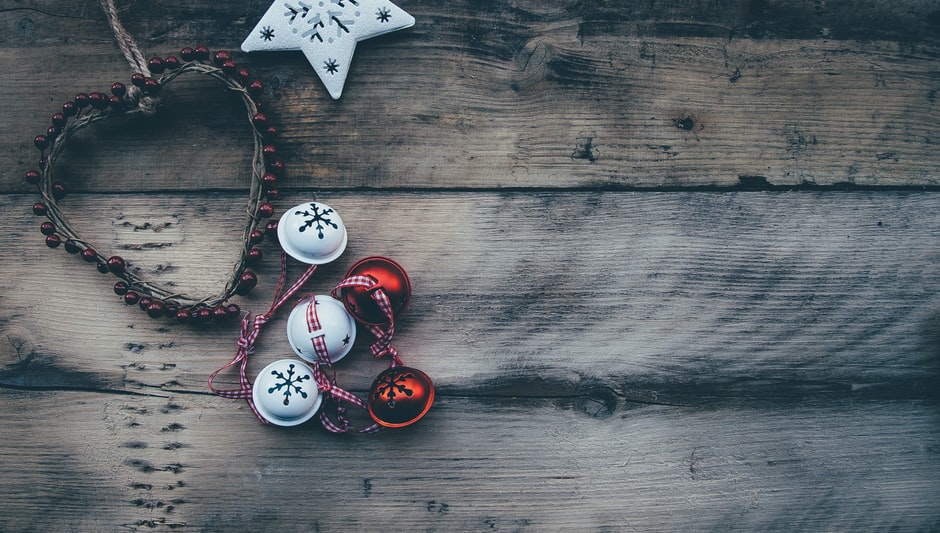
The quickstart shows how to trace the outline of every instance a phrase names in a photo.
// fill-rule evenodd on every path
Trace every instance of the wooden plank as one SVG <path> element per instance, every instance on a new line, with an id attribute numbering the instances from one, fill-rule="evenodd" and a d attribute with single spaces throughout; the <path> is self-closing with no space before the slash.
<path id="1" fill-rule="evenodd" d="M 343 100 L 330 102 L 300 53 L 237 56 L 268 84 L 269 113 L 284 131 L 281 149 L 292 170 L 284 186 L 431 188 L 736 186 L 740 184 L 794 185 L 937 186 L 938 167 L 932 144 L 938 135 L 937 72 L 936 5 L 924 0 L 886 13 L 883 4 L 821 6 L 727 2 L 708 12 L 678 2 L 646 9 L 593 3 L 495 5 L 491 11 L 466 3 L 441 2 L 405 5 L 420 21 L 416 28 L 362 44 Z M 61 103 L 79 91 L 102 90 L 130 76 L 100 16 L 88 2 L 36 2 L 36 7 L 0 10 L 0 25 L 12 29 L 0 48 L 8 89 L 0 97 L 0 121 L 19 126 L 0 132 L 0 142 L 12 148 L 0 155 L 0 166 L 17 170 L 2 177 L 0 191 L 22 191 L 21 176 L 35 157 L 30 142 Z M 92 136 L 82 151 L 101 155 L 68 166 L 87 190 L 130 191 L 235 187 L 246 155 L 241 112 L 218 103 L 213 87 L 199 89 L 167 90 L 168 117 L 157 126 Z M 180 6 L 127 6 L 121 10 L 129 28 L 151 53 L 169 54 L 198 40 L 234 50 L 256 18 L 235 6 L 200 1 Z M 114 144 L 141 157 L 130 163 L 112 157 Z"/>
<path id="2" fill-rule="evenodd" d="M 404 264 L 416 289 L 394 341 L 406 362 L 431 374 L 439 396 L 425 421 L 367 438 L 336 438 L 311 423 L 291 430 L 260 425 L 244 403 L 209 395 L 205 378 L 234 355 L 237 323 L 185 328 L 123 306 L 110 291 L 115 279 L 43 243 L 22 173 L 36 163 L 31 140 L 61 103 L 79 91 L 103 90 L 130 74 L 94 1 L 25 0 L 0 4 L 0 54 L 5 90 L 0 93 L 0 232 L 0 490 L 0 531 L 43 530 L 589 530 L 940 530 L 937 411 L 940 394 L 940 211 L 937 207 L 937 106 L 940 5 L 934 0 L 836 2 L 754 1 L 666 2 L 397 2 L 419 20 L 414 28 L 360 44 L 342 101 L 330 101 L 300 53 L 235 55 L 266 83 L 265 109 L 282 130 L 278 148 L 290 166 L 277 210 L 317 196 L 341 211 L 351 233 L 347 254 L 319 271 L 307 290 L 325 293 L 355 260 L 385 254 Z M 75 140 L 57 172 L 73 192 L 62 202 L 67 215 L 102 252 L 125 255 L 145 275 L 195 293 L 211 293 L 227 274 L 239 248 L 250 146 L 241 105 L 208 80 L 188 78 L 165 88 L 163 113 L 141 123 L 110 122 Z M 122 19 L 149 56 L 199 43 L 234 50 L 269 3 L 117 1 Z M 361 343 L 336 369 L 340 383 L 361 396 L 382 367 Z M 251 358 L 250 371 L 290 354 L 282 312 L 269 323 Z M 267 309 L 278 274 L 276 243 L 266 242 L 259 289 L 238 303 L 256 312 Z"/>
<path id="3" fill-rule="evenodd" d="M 436 376 L 442 389 L 455 394 L 569 396 L 588 390 L 610 400 L 692 405 L 811 398 L 930 398 L 936 389 L 937 365 L 940 217 L 934 193 L 479 193 L 334 193 L 327 199 L 348 221 L 350 245 L 344 257 L 320 270 L 308 290 L 326 293 L 354 261 L 367 255 L 388 255 L 405 264 L 415 283 L 413 307 L 402 319 L 396 344 L 407 359 Z M 203 390 L 206 376 L 233 356 L 237 324 L 195 330 L 145 318 L 137 308 L 125 308 L 109 290 L 114 280 L 59 250 L 48 251 L 25 209 L 32 199 L 7 195 L 2 229 L 17 245 L 4 248 L 0 281 L 5 335 L 22 338 L 27 348 L 6 350 L 0 382 L 11 386 L 99 388 L 138 392 L 149 388 Z M 210 291 L 225 277 L 238 242 L 231 213 L 191 202 L 185 194 L 138 197 L 79 195 L 65 199 L 73 221 L 105 254 L 120 253 L 152 279 Z M 274 243 L 267 243 L 260 289 L 242 305 L 259 313 L 267 307 L 278 276 Z M 290 352 L 282 333 L 286 316 L 282 313 L 269 325 L 256 364 Z M 369 362 L 364 343 L 354 355 L 364 366 L 345 369 L 347 384 L 360 391 L 367 388 L 381 363 Z M 239 196 L 219 193 L 203 196 L 209 206 L 238 206 Z M 305 197 L 289 195 L 282 204 L 300 203 Z"/>
<path id="4" fill-rule="evenodd" d="M 200 395 L 169 393 L 162 397 L 83 392 L 4 391 L 0 390 L 4 435 L 0 465 L 0 530 L 372 530 L 379 529 L 447 531 L 674 530 L 931 530 L 939 527 L 936 496 L 940 488 L 936 405 L 917 402 L 837 402 L 810 408 L 795 406 L 721 408 L 641 406 L 601 420 L 587 416 L 569 399 L 507 399 L 443 396 L 419 426 L 370 438 L 338 438 L 312 428 L 272 429 L 255 423 L 245 407 L 235 409 L 230 401 Z"/>

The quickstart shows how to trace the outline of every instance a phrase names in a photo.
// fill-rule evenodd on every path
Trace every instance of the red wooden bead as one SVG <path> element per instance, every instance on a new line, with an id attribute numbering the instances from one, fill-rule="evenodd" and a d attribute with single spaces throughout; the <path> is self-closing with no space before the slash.
<path id="1" fill-rule="evenodd" d="M 228 318 L 236 318 L 240 316 L 241 311 L 239 305 L 233 303 L 226 306 L 226 311 Z"/>
<path id="2" fill-rule="evenodd" d="M 26 178 L 27 183 L 34 185 L 40 181 L 41 177 L 41 173 L 36 170 L 28 170 L 25 175 L 25 180 Z"/>
<path id="3" fill-rule="evenodd" d="M 109 271 L 115 274 L 119 274 L 123 272 L 126 268 L 126 262 L 122 257 L 118 256 L 112 256 L 107 260 L 106 264 Z"/>
<path id="4" fill-rule="evenodd" d="M 241 274 L 237 283 L 235 292 L 240 295 L 247 295 L 257 284 L 258 278 L 252 271 L 246 271 Z"/>
<path id="5" fill-rule="evenodd" d="M 47 136 L 42 134 L 38 135 L 34 138 L 34 144 L 39 151 L 43 151 L 51 145 Z"/>
<path id="6" fill-rule="evenodd" d="M 277 148 L 271 144 L 263 146 L 262 151 L 263 156 L 267 159 L 271 159 L 275 157 L 277 153 Z"/>
<path id="7" fill-rule="evenodd" d="M 153 57 L 148 60 L 148 68 L 152 73 L 156 74 L 160 74 L 165 70 L 166 66 L 164 60 L 160 57 Z"/>
<path id="8" fill-rule="evenodd" d="M 264 84 L 259 80 L 254 80 L 250 82 L 247 88 L 249 95 L 256 98 L 261 96 L 264 90 Z"/>
<path id="9" fill-rule="evenodd" d="M 253 247 L 247 251 L 246 260 L 249 264 L 255 265 L 262 261 L 263 257 L 263 253 L 261 249 Z"/>
<path id="10" fill-rule="evenodd" d="M 273 126 L 269 126 L 264 130 L 263 134 L 264 138 L 269 140 L 272 139 L 277 136 L 278 132 L 277 128 Z"/>
<path id="11" fill-rule="evenodd" d="M 265 229 L 265 234 L 269 237 L 276 237 L 278 228 L 278 221 L 270 221 L 266 224 Z"/>
<path id="12" fill-rule="evenodd" d="M 46 216 L 48 213 L 48 208 L 44 203 L 40 202 L 35 202 L 32 209 L 34 215 L 39 216 Z"/>
<path id="13" fill-rule="evenodd" d="M 225 74 L 231 76 L 235 74 L 237 69 L 236 63 L 232 60 L 226 60 L 221 64 L 221 68 Z"/>
<path id="14" fill-rule="evenodd" d="M 50 142 L 54 141 L 59 135 L 61 130 L 56 126 L 53 125 L 48 128 L 46 132 L 46 135 Z"/>
<path id="15" fill-rule="evenodd" d="M 116 111 L 120 111 L 124 106 L 124 102 L 121 97 L 115 96 L 111 96 L 108 102 L 110 107 Z"/>
<path id="16" fill-rule="evenodd" d="M 154 318 L 159 318 L 164 316 L 165 310 L 165 305 L 162 301 L 157 299 L 158 300 L 154 300 L 147 306 L 146 311 L 149 317 Z"/>
<path id="17" fill-rule="evenodd" d="M 250 78 L 250 72 L 245 68 L 239 68 L 237 72 L 237 76 L 242 83 L 247 83 Z"/>
<path id="18" fill-rule="evenodd" d="M 168 56 L 164 61 L 165 65 L 168 70 L 174 70 L 179 69 L 181 65 L 180 61 L 177 57 L 173 56 Z"/>
<path id="19" fill-rule="evenodd" d="M 134 291 L 128 291 L 123 295 L 123 299 L 126 305 L 136 305 L 140 299 L 140 295 Z"/>
<path id="20" fill-rule="evenodd" d="M 249 243 L 253 245 L 263 242 L 264 238 L 264 233 L 259 230 L 254 230 L 250 232 L 249 239 Z"/>
<path id="21" fill-rule="evenodd" d="M 275 159 L 266 166 L 269 170 L 281 178 L 285 173 L 286 167 L 283 161 L 279 159 Z"/>
<path id="22" fill-rule="evenodd" d="M 119 82 L 114 82 L 111 87 L 111 91 L 112 95 L 119 97 L 124 97 L 127 93 L 127 89 L 125 85 Z"/>
<path id="23" fill-rule="evenodd" d="M 52 124 L 60 128 L 66 124 L 67 120 L 66 116 L 62 113 L 56 113 L 52 115 Z"/>
<path id="24" fill-rule="evenodd" d="M 277 200 L 279 196 L 279 192 L 277 188 L 270 188 L 265 192 L 265 196 L 270 200 Z"/>
<path id="25" fill-rule="evenodd" d="M 266 127 L 268 119 L 264 113 L 255 113 L 252 118 L 253 124 L 259 129 Z"/>
<path id="26" fill-rule="evenodd" d="M 139 73 L 134 73 L 131 77 L 132 84 L 137 87 L 142 88 L 144 85 L 146 78 L 145 74 Z"/>
<path id="27" fill-rule="evenodd" d="M 158 80 L 150 77 L 146 77 L 142 89 L 145 94 L 153 94 L 159 91 L 160 87 Z"/>
<path id="28" fill-rule="evenodd" d="M 75 106 L 79 109 L 83 108 L 89 104 L 88 99 L 88 95 L 84 93 L 77 93 L 73 99 Z"/>
<path id="29" fill-rule="evenodd" d="M 212 311 L 208 308 L 203 308 L 198 311 L 195 315 L 198 321 L 202 323 L 206 323 L 211 321 L 213 317 Z"/>
<path id="30" fill-rule="evenodd" d="M 224 50 L 218 50 L 213 55 L 213 62 L 216 66 L 220 66 L 227 61 L 231 60 L 231 56 L 229 52 Z"/>
<path id="31" fill-rule="evenodd" d="M 62 243 L 61 239 L 58 235 L 53 233 L 53 234 L 47 236 L 45 240 L 47 246 L 51 248 L 56 248 Z"/>
<path id="32" fill-rule="evenodd" d="M 109 97 L 103 93 L 97 92 L 93 92 L 88 95 L 88 99 L 90 104 L 94 109 L 98 110 L 102 110 L 108 107 L 109 103 Z"/>
<path id="33" fill-rule="evenodd" d="M 209 59 L 210 55 L 210 51 L 208 47 L 204 45 L 198 45 L 194 50 L 194 59 L 199 60 L 205 60 Z"/>
<path id="34" fill-rule="evenodd" d="M 148 296 L 142 295 L 138 301 L 138 305 L 141 310 L 146 311 L 147 307 L 152 303 L 152 299 Z"/>
<path id="35" fill-rule="evenodd" d="M 122 281 L 118 281 L 113 285 L 113 290 L 116 295 L 122 296 L 128 292 L 130 286 L 126 282 Z"/>
<path id="36" fill-rule="evenodd" d="M 214 319 L 226 319 L 228 316 L 226 309 L 223 305 L 219 304 L 212 309 L 212 315 Z"/>
<path id="37" fill-rule="evenodd" d="M 186 323 L 190 322 L 192 317 L 191 312 L 189 308 L 180 308 L 176 313 L 176 318 L 179 323 Z"/>
<path id="38" fill-rule="evenodd" d="M 87 262 L 95 262 L 98 258 L 97 253 L 94 249 L 90 248 L 87 248 L 81 251 L 81 258 Z"/>
<path id="39" fill-rule="evenodd" d="M 275 187 L 277 182 L 277 176 L 272 173 L 265 173 L 261 178 L 261 182 L 264 189 L 269 190 Z"/>
<path id="40" fill-rule="evenodd" d="M 270 218 L 274 213 L 274 208 L 272 204 L 266 202 L 261 204 L 258 208 L 258 212 L 259 216 L 266 218 Z"/>
<path id="41" fill-rule="evenodd" d="M 184 47 L 180 52 L 180 57 L 185 61 L 192 61 L 195 57 L 195 53 L 193 47 Z"/>
<path id="42" fill-rule="evenodd" d="M 65 185 L 60 182 L 55 182 L 52 187 L 52 192 L 53 196 L 56 200 L 60 200 L 67 195 L 67 189 Z"/>
<path id="43" fill-rule="evenodd" d="M 74 101 L 66 101 L 62 106 L 62 112 L 65 117 L 70 117 L 75 115 L 78 110 L 76 105 Z"/>
<path id="44" fill-rule="evenodd" d="M 44 235 L 53 235 L 56 231 L 55 225 L 51 222 L 47 221 L 48 222 L 43 222 L 40 226 L 40 232 Z"/>
<path id="45" fill-rule="evenodd" d="M 67 253 L 73 254 L 77 254 L 82 250 L 78 243 L 72 239 L 67 239 L 64 243 L 64 247 Z"/>
<path id="46" fill-rule="evenodd" d="M 104 263 L 99 262 L 98 264 L 97 262 L 96 269 L 97 269 L 99 273 L 105 274 L 109 273 L 109 271 L 108 266 Z"/>
<path id="47" fill-rule="evenodd" d="M 180 309 L 180 307 L 178 304 L 171 302 L 164 302 L 164 315 L 169 318 L 177 317 L 176 316 Z"/>

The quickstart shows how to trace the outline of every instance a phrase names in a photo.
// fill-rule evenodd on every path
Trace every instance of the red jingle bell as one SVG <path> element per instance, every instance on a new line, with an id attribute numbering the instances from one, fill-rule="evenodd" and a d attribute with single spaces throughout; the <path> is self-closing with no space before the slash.
<path id="1" fill-rule="evenodd" d="M 367 404 L 368 413 L 380 425 L 391 428 L 403 427 L 415 423 L 427 413 L 434 401 L 434 389 L 432 381 L 425 373 L 413 368 L 402 366 L 396 366 L 388 369 L 379 374 L 371 386 Z"/>
<path id="2" fill-rule="evenodd" d="M 394 316 L 398 316 L 406 307 L 411 296 L 411 283 L 407 274 L 399 264 L 385 257 L 373 256 L 361 260 L 352 266 L 346 274 L 347 279 L 356 276 L 370 278 L 376 282 L 372 287 L 345 287 L 341 289 L 339 298 L 353 317 L 358 321 L 367 325 L 383 325 L 389 322 L 385 315 L 374 298 L 374 293 L 380 289 L 388 296 Z"/>

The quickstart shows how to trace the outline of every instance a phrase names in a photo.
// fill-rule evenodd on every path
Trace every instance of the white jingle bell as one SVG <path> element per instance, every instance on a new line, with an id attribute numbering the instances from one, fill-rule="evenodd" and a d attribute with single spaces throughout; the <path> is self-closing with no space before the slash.
<path id="1" fill-rule="evenodd" d="M 285 211 L 278 222 L 277 233 L 281 246 L 287 254 L 301 262 L 309 264 L 323 264 L 331 262 L 340 256 L 346 248 L 348 238 L 345 226 L 339 214 L 326 204 L 315 202 L 305 202 Z"/>
<path id="2" fill-rule="evenodd" d="M 353 347 L 356 335 L 356 322 L 341 302 L 327 295 L 307 296 L 295 306 L 288 317 L 287 328 L 288 339 L 295 353 L 306 361 L 319 362 L 318 349 L 326 355 L 331 363 L 335 363 L 347 355 Z"/>
<path id="3" fill-rule="evenodd" d="M 279 426 L 292 426 L 300 424 L 312 418 L 321 405 L 322 395 L 317 386 L 313 370 L 302 361 L 283 359 L 267 365 L 258 375 L 253 385 L 252 396 L 256 409 L 267 421 Z"/>

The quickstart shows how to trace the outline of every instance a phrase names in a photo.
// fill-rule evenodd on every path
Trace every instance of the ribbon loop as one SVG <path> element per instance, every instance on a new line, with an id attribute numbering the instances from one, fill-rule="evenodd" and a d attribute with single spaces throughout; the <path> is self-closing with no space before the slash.
<path id="1" fill-rule="evenodd" d="M 275 312 L 305 284 L 316 271 L 318 265 L 310 265 L 306 271 L 289 287 L 282 293 L 287 274 L 286 252 L 281 252 L 281 272 L 273 303 L 267 312 L 255 315 L 253 319 L 249 311 L 243 319 L 239 337 L 236 343 L 237 347 L 236 355 L 229 363 L 213 372 L 208 378 L 208 387 L 213 394 L 230 399 L 245 399 L 253 413 L 262 423 L 271 424 L 257 409 L 252 397 L 252 384 L 247 375 L 247 369 L 248 357 L 254 352 L 254 345 L 264 325 L 268 322 Z M 213 381 L 220 373 L 236 364 L 239 365 L 239 387 L 234 389 L 221 389 L 214 386 Z"/>

